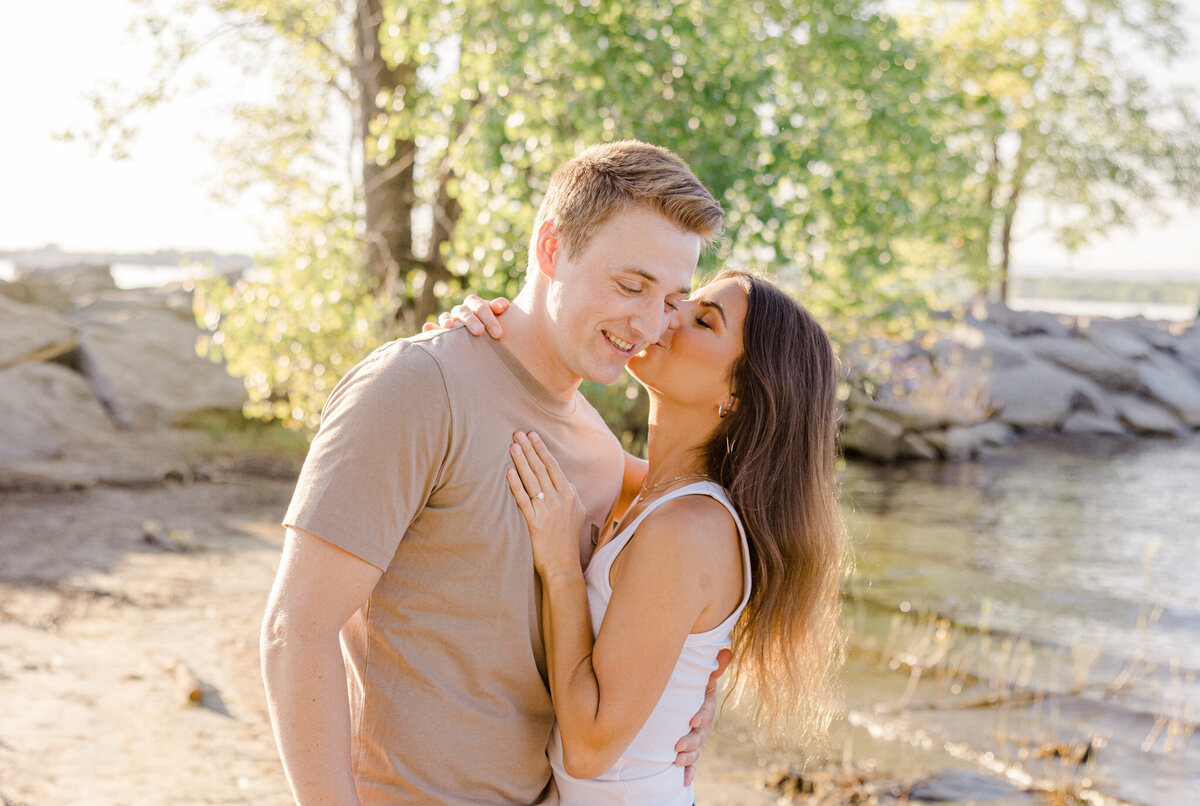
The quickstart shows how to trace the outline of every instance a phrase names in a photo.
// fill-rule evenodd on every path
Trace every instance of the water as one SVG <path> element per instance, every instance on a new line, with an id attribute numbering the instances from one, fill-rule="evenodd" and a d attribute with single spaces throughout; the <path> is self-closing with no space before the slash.
<path id="1" fill-rule="evenodd" d="M 114 263 L 109 268 L 117 288 L 125 289 L 158 287 L 177 282 L 197 279 L 213 275 L 214 271 L 209 267 L 198 264 L 181 266 L 177 264 L 166 265 Z M 9 280 L 13 278 L 15 266 L 12 261 L 0 260 L 0 280 Z"/>
<path id="2" fill-rule="evenodd" d="M 848 522 L 857 550 L 856 598 L 849 606 L 855 628 L 854 651 L 908 675 L 915 665 L 922 677 L 912 693 L 913 708 L 888 714 L 860 712 L 859 722 L 878 733 L 933 735 L 955 754 L 987 760 L 1009 779 L 1039 781 L 1147 806 L 1194 803 L 1200 787 L 1200 738 L 1188 742 L 1200 716 L 1200 434 L 1177 440 L 1028 442 L 1006 448 L 976 463 L 879 467 L 852 463 L 842 475 Z M 1039 757 L 1038 745 L 1094 742 L 1089 765 L 1066 764 L 1071 781 L 1062 782 L 1064 760 Z"/>
<path id="3" fill-rule="evenodd" d="M 1166 304 L 1133 302 L 1038 298 L 1011 298 L 1008 304 L 1015 310 L 1040 311 L 1073 316 L 1091 316 L 1111 318 L 1126 318 L 1143 317 L 1150 320 L 1167 321 L 1188 321 L 1196 317 L 1197 305 Z"/>

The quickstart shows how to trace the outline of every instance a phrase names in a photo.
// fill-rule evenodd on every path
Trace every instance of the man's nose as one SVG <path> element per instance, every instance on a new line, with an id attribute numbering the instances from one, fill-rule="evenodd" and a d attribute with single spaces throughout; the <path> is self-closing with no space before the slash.
<path id="1" fill-rule="evenodd" d="M 657 342 L 661 336 L 671 325 L 672 317 L 675 312 L 666 306 L 665 300 L 661 300 L 654 304 L 643 305 L 639 310 L 632 324 L 638 335 L 645 343 L 650 344 Z"/>

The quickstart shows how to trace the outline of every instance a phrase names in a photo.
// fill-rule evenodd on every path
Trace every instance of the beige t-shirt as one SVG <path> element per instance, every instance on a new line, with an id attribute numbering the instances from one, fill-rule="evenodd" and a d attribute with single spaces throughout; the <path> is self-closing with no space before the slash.
<path id="1" fill-rule="evenodd" d="M 577 488 L 590 517 L 584 531 L 602 522 L 619 491 L 623 466 L 622 450 L 596 411 L 577 393 L 570 402 L 559 399 L 538 383 L 506 348 L 487 337 L 475 338 L 460 328 L 391 342 L 377 349 L 338 383 L 327 404 L 284 522 L 325 539 L 385 571 L 369 599 L 341 631 L 350 694 L 354 769 L 360 799 L 365 804 L 557 803 L 546 753 L 554 717 L 547 684 L 537 585 L 527 528 L 505 480 L 511 437 L 515 430 L 537 430 Z"/>

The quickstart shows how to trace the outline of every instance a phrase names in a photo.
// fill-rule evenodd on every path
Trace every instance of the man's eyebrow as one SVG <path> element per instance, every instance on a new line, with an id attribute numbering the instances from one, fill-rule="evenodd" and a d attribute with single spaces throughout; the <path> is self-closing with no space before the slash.
<path id="1" fill-rule="evenodd" d="M 649 282 L 656 284 L 660 283 L 659 279 L 650 273 L 642 269 L 634 267 L 625 267 L 625 271 L 639 276 L 645 279 Z M 677 293 L 686 296 L 690 293 L 690 288 L 686 287 L 681 287 L 675 291 L 670 293 Z"/>
<path id="2" fill-rule="evenodd" d="M 723 326 L 727 326 L 727 321 L 725 312 L 722 306 L 714 300 L 710 299 L 697 300 L 697 304 L 704 308 L 717 310 L 722 320 Z"/>

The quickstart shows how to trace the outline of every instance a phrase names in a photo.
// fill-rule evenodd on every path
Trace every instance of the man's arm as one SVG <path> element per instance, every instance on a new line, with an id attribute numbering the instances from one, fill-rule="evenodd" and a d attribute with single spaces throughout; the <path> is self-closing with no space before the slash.
<path id="1" fill-rule="evenodd" d="M 728 648 L 724 648 L 719 651 L 717 658 L 717 667 L 710 676 L 701 708 L 690 721 L 692 730 L 678 741 L 675 747 L 677 755 L 674 765 L 684 767 L 684 784 L 689 786 L 694 779 L 695 765 L 714 725 L 717 711 L 718 682 L 732 659 L 732 651 Z"/>
<path id="2" fill-rule="evenodd" d="M 282 559 L 269 599 L 260 637 L 261 664 L 270 714 L 280 755 L 295 801 L 300 806 L 320 805 L 355 806 L 359 803 L 355 790 L 351 761 L 351 730 L 346 675 L 339 642 L 340 628 L 367 599 L 382 574 L 378 568 L 303 530 L 288 528 Z"/>

